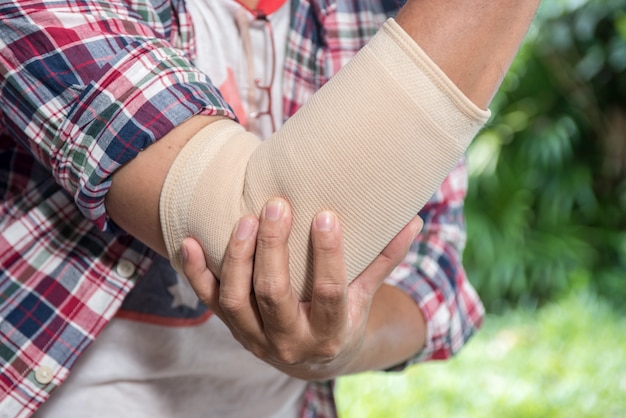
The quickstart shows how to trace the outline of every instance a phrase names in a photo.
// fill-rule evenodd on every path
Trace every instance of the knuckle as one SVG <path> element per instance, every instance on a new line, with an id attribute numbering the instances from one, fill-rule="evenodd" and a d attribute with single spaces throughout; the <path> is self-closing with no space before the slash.
<path id="1" fill-rule="evenodd" d="M 233 246 L 232 244 L 228 247 L 224 257 L 224 264 L 231 264 L 236 265 L 251 258 L 250 255 L 245 253 L 243 246 L 236 242 Z"/>
<path id="2" fill-rule="evenodd" d="M 244 347 L 256 357 L 262 360 L 267 360 L 268 358 L 268 353 L 265 347 L 259 344 L 255 343 L 250 343 Z"/>
<path id="3" fill-rule="evenodd" d="M 318 349 L 318 353 L 317 353 L 320 358 L 324 360 L 330 360 L 334 359 L 339 355 L 340 351 L 340 346 L 337 344 L 325 344 Z"/>
<path id="4" fill-rule="evenodd" d="M 240 312 L 241 312 L 244 307 L 244 303 L 241 299 L 221 294 L 219 298 L 219 305 L 222 311 L 228 316 L 236 316 Z"/>
<path id="5" fill-rule="evenodd" d="M 254 290 L 255 296 L 257 300 L 265 305 L 270 305 L 275 304 L 282 300 L 287 296 L 290 289 L 290 285 L 288 281 L 283 279 L 280 274 L 270 275 L 266 274 L 263 279 L 255 281 Z"/>
<path id="6" fill-rule="evenodd" d="M 339 252 L 341 248 L 339 240 L 333 238 L 329 236 L 325 236 L 323 237 L 319 237 L 315 240 L 314 245 L 314 249 L 319 255 L 323 256 L 327 256 L 335 254 Z"/>
<path id="7" fill-rule="evenodd" d="M 274 345 L 274 353 L 273 357 L 275 361 L 281 364 L 286 365 L 294 365 L 299 363 L 299 357 L 295 351 L 290 343 L 279 343 Z"/>
<path id="8" fill-rule="evenodd" d="M 332 304 L 330 305 L 338 304 L 344 300 L 347 296 L 347 287 L 342 284 L 336 283 L 326 283 L 322 284 L 319 284 L 313 287 L 313 298 L 319 302 L 326 304 Z"/>
<path id="9" fill-rule="evenodd" d="M 203 297 L 198 297 L 199 300 L 202 304 L 210 309 L 212 309 L 213 304 L 213 300 L 212 299 L 208 297 L 202 296 Z"/>
<path id="10" fill-rule="evenodd" d="M 281 231 L 277 231 L 273 229 L 262 229 L 259 233 L 257 240 L 257 246 L 264 249 L 274 249 L 282 247 L 286 244 L 286 239 L 284 235 Z"/>
<path id="11" fill-rule="evenodd" d="M 318 347 L 317 354 L 321 359 L 327 360 L 331 360 L 337 358 L 341 354 L 344 347 L 344 339 L 339 337 L 335 337 L 337 338 L 328 339 L 320 343 Z"/>

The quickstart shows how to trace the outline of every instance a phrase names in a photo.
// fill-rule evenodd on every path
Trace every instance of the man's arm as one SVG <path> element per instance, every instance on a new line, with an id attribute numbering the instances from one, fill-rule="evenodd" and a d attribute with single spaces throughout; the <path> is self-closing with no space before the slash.
<path id="1" fill-rule="evenodd" d="M 397 16 L 397 21 L 469 98 L 481 107 L 487 107 L 506 73 L 526 33 L 541 0 L 523 1 L 446 1 L 410 0 Z M 405 292 L 394 286 L 383 284 L 373 298 L 365 338 L 357 356 L 347 371 L 351 373 L 360 371 L 385 369 L 403 362 L 417 355 L 425 346 L 427 334 L 423 314 L 414 300 Z"/>
<path id="2" fill-rule="evenodd" d="M 399 13 L 396 19 L 403 28 L 460 89 L 471 100 L 482 108 L 486 108 L 500 85 L 534 17 L 541 0 L 526 0 L 522 1 L 508 0 L 474 0 L 461 2 L 452 0 L 409 0 Z"/>
<path id="3" fill-rule="evenodd" d="M 468 280 L 462 262 L 462 255 L 466 240 L 465 218 L 463 212 L 467 186 L 467 171 L 462 161 L 451 173 L 420 213 L 425 225 L 412 244 L 406 257 L 384 282 L 381 291 L 388 287 L 393 288 L 399 294 L 392 303 L 400 300 L 401 295 L 412 300 L 414 306 L 418 306 L 422 314 L 416 317 L 395 315 L 398 322 L 387 330 L 376 321 L 392 321 L 385 305 L 379 305 L 378 292 L 372 306 L 371 324 L 367 326 L 373 337 L 378 335 L 383 342 L 394 340 L 386 333 L 394 333 L 395 325 L 402 324 L 407 340 L 423 337 L 424 325 L 426 325 L 426 343 L 418 355 L 408 354 L 407 361 L 391 365 L 395 371 L 413 363 L 437 359 L 445 359 L 457 353 L 482 324 L 484 309 L 478 296 Z M 422 334 L 413 334 L 419 326 Z M 380 357 L 391 359 L 400 357 Z"/>
<path id="4" fill-rule="evenodd" d="M 387 367 L 397 363 L 393 359 L 410 357 L 415 346 L 423 345 L 423 323 L 415 320 L 420 314 L 416 304 L 399 290 L 386 285 L 377 292 L 381 282 L 401 260 L 423 222 L 417 217 L 402 230 L 362 274 L 348 285 L 345 274 L 341 223 L 330 211 L 318 214 L 312 224 L 314 291 L 312 302 L 299 302 L 289 284 L 288 257 L 288 241 L 292 218 L 290 206 L 282 199 L 273 199 L 265 207 L 259 221 L 250 215 L 241 219 L 232 234 L 225 259 L 222 277 L 218 281 L 206 264 L 201 246 L 194 239 L 186 239 L 183 244 L 185 257 L 184 272 L 198 296 L 230 329 L 234 337 L 247 349 L 263 360 L 289 375 L 306 380 L 319 380 L 368 369 Z M 370 308 L 375 294 L 376 305 L 370 317 Z M 412 330 L 410 337 L 401 333 Z M 268 276 L 279 280 L 266 280 Z"/>
<path id="5" fill-rule="evenodd" d="M 540 0 L 531 0 L 520 3 L 510 0 L 495 2 L 480 0 L 465 2 L 414 0 L 408 2 L 397 17 L 397 21 L 407 32 L 431 57 L 470 100 L 482 107 L 486 107 L 499 85 L 514 56 L 535 12 Z M 114 174 L 111 189 L 107 195 L 106 206 L 111 218 L 130 233 L 143 241 L 161 254 L 165 254 L 158 212 L 159 198 L 164 179 L 173 161 L 188 139 L 214 119 L 203 117 L 194 117 L 148 148 Z"/>
<path id="6" fill-rule="evenodd" d="M 162 138 L 138 154 L 136 158 L 116 171 L 112 178 L 112 185 L 105 198 L 105 202 L 109 216 L 123 229 L 163 256 L 168 256 L 163 237 L 159 214 L 159 199 L 165 178 L 172 163 L 182 148 L 194 134 L 205 126 L 222 118 L 210 116 L 194 116 L 171 131 Z"/>
<path id="7" fill-rule="evenodd" d="M 338 327 L 334 340 L 327 330 L 322 335 L 321 351 L 317 351 L 309 345 L 296 343 L 298 332 L 288 332 L 290 323 L 275 323 L 254 324 L 255 315 L 250 313 L 258 308 L 261 312 L 257 317 L 267 317 L 267 312 L 294 312 L 285 305 L 284 281 L 277 287 L 283 290 L 272 296 L 262 275 L 265 263 L 272 265 L 277 262 L 265 248 L 261 253 L 257 252 L 254 267 L 250 265 L 253 252 L 248 246 L 247 259 L 235 243 L 229 246 L 229 254 L 238 254 L 239 264 L 246 265 L 249 274 L 256 273 L 252 282 L 241 282 L 248 291 L 244 294 L 223 296 L 220 290 L 222 286 L 231 287 L 223 281 L 218 287 L 207 268 L 202 266 L 202 258 L 192 241 L 186 241 L 186 252 L 189 258 L 186 271 L 201 297 L 215 310 L 220 312 L 236 337 L 262 359 L 297 377 L 316 379 L 365 370 L 386 368 L 412 357 L 424 347 L 426 329 L 417 304 L 399 289 L 384 285 L 369 299 L 371 304 L 359 305 L 358 311 L 369 313 L 366 328 L 357 328 L 346 334 L 345 327 Z M 523 37 L 539 2 L 517 4 L 511 1 L 496 3 L 483 1 L 469 2 L 472 6 L 467 10 L 456 5 L 440 6 L 441 2 L 411 1 L 398 17 L 398 21 L 417 39 L 426 28 L 436 33 L 425 36 L 421 41 L 422 45 L 443 68 L 447 68 L 455 83 L 477 104 L 487 104 L 495 92 Z M 345 310 L 351 308 L 349 292 L 361 293 L 351 287 L 371 289 L 381 282 L 382 270 L 363 281 L 358 279 L 349 286 L 343 281 L 340 262 L 336 276 L 325 274 L 324 288 L 335 286 L 333 301 L 348 323 L 359 322 L 363 317 L 345 316 Z M 278 256 L 284 260 L 286 236 L 279 225 L 271 225 L 259 231 L 261 246 L 272 242 Z M 329 234 L 316 230 L 314 225 L 312 232 L 314 254 L 321 251 L 329 259 L 340 258 L 341 246 L 316 246 L 316 234 Z M 255 296 L 261 298 L 261 303 L 250 305 L 249 290 L 264 289 Z M 469 19 L 469 29 L 457 37 L 454 32 Z M 326 243 L 340 242 L 340 234 L 333 237 L 326 236 Z M 284 265 L 273 270 L 274 277 L 287 269 Z M 482 18 L 491 23 L 494 19 L 498 24 L 481 25 Z M 420 20 L 412 21 L 413 13 L 422 14 Z M 268 335 L 264 333 L 263 326 L 268 326 Z M 249 315 L 240 316 L 242 308 Z M 309 360 L 298 362 L 302 355 Z M 191 267 L 195 260 L 197 271 Z M 230 271 L 226 269 L 226 283 Z M 266 221 L 262 216 L 261 225 Z"/>

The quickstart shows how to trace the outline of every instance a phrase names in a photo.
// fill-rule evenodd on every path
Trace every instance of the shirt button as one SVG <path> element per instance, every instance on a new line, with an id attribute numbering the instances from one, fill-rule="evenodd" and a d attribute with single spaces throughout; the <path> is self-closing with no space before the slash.
<path id="1" fill-rule="evenodd" d="M 51 368 L 46 366 L 39 366 L 35 371 L 35 380 L 41 384 L 47 384 L 51 382 L 53 378 L 53 373 Z"/>
<path id="2" fill-rule="evenodd" d="M 132 276 L 135 272 L 136 269 L 134 265 L 129 261 L 124 259 L 119 261 L 116 267 L 116 271 L 118 275 L 124 278 L 128 278 Z"/>

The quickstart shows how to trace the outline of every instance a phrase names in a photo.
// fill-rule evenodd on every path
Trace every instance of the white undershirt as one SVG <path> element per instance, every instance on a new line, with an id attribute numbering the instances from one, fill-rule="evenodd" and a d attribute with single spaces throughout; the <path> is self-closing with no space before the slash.
<path id="1" fill-rule="evenodd" d="M 38 418 L 100 418 L 119 417 L 128 418 L 217 417 L 221 418 L 262 417 L 292 418 L 298 415 L 306 382 L 288 377 L 255 357 L 242 348 L 219 319 L 215 316 L 198 326 L 165 326 L 114 318 L 90 348 L 81 356 L 68 379 L 34 416 Z M 255 16 L 233 0 L 188 0 L 188 7 L 193 17 L 198 55 L 196 65 L 210 75 L 213 83 L 228 90 L 235 83 L 238 91 L 225 94 L 227 100 L 236 102 L 238 92 L 243 112 L 249 111 L 248 92 L 247 56 L 243 51 L 235 18 L 243 10 L 251 21 Z M 282 109 L 280 80 L 289 20 L 289 1 L 270 16 L 276 47 L 275 81 L 273 87 L 273 111 L 276 127 L 280 126 Z M 265 26 L 252 24 L 250 28 L 253 45 L 255 76 L 267 81 L 267 35 Z M 269 117 L 262 117 L 260 126 L 252 126 L 265 138 L 271 133 Z M 189 286 L 185 280 L 179 280 L 180 286 Z M 266 98 L 259 94 L 260 107 Z"/>
<path id="2" fill-rule="evenodd" d="M 34 416 L 38 418 L 188 418 L 297 417 L 300 409 L 305 382 L 287 376 L 259 360 L 243 349 L 217 317 L 213 317 L 200 326 L 170 327 L 148 324 L 122 319 L 113 319 L 100 336 L 79 359 L 67 381 L 59 388 Z"/>
<path id="3" fill-rule="evenodd" d="M 270 81 L 271 43 L 267 29 L 262 21 L 255 20 L 254 14 L 233 0 L 189 0 L 188 7 L 194 20 L 194 28 L 198 41 L 196 45 L 197 55 L 195 63 L 199 68 L 210 76 L 213 84 L 218 87 L 229 103 L 235 108 L 239 99 L 245 113 L 237 115 L 245 122 L 249 108 L 248 98 L 249 88 L 253 89 L 255 103 L 261 111 L 267 109 L 267 96 L 254 86 L 250 86 L 250 79 L 259 78 L 262 85 Z M 282 70 L 284 63 L 290 11 L 289 0 L 268 17 L 274 34 L 274 48 L 276 59 L 274 69 L 274 82 L 272 88 L 272 112 L 277 129 L 282 122 Z M 250 22 L 250 37 L 252 41 L 253 63 L 254 74 L 249 78 L 248 70 L 250 63 L 244 48 L 243 36 L 236 22 L 238 15 Z M 263 127 L 259 130 L 255 124 L 251 125 L 253 131 L 264 139 L 272 133 L 268 117 L 261 117 L 259 121 Z M 240 97 L 232 97 L 231 90 L 233 78 Z M 227 39 L 228 47 L 224 47 Z"/>

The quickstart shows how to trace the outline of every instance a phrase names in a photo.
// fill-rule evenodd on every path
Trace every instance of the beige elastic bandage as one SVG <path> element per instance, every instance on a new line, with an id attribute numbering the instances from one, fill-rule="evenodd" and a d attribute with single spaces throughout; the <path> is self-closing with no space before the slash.
<path id="1" fill-rule="evenodd" d="M 422 208 L 457 163 L 471 141 L 489 117 L 489 111 L 481 110 L 466 97 L 429 58 L 395 21 L 390 19 L 368 44 L 295 115 L 267 141 L 261 142 L 233 121 L 227 120 L 212 123 L 195 135 L 182 150 L 169 171 L 161 194 L 160 213 L 164 237 L 172 264 L 178 271 L 182 271 L 181 242 L 187 236 L 200 240 L 210 269 L 219 276 L 224 253 L 235 224 L 245 214 L 259 215 L 267 200 L 275 196 L 285 197 L 293 208 L 293 225 L 289 241 L 291 281 L 301 300 L 310 300 L 312 287 L 312 258 L 310 230 L 313 217 L 322 210 L 332 210 L 338 215 L 343 229 L 346 264 L 348 279 L 352 280 L 364 270 L 391 240 Z"/>

